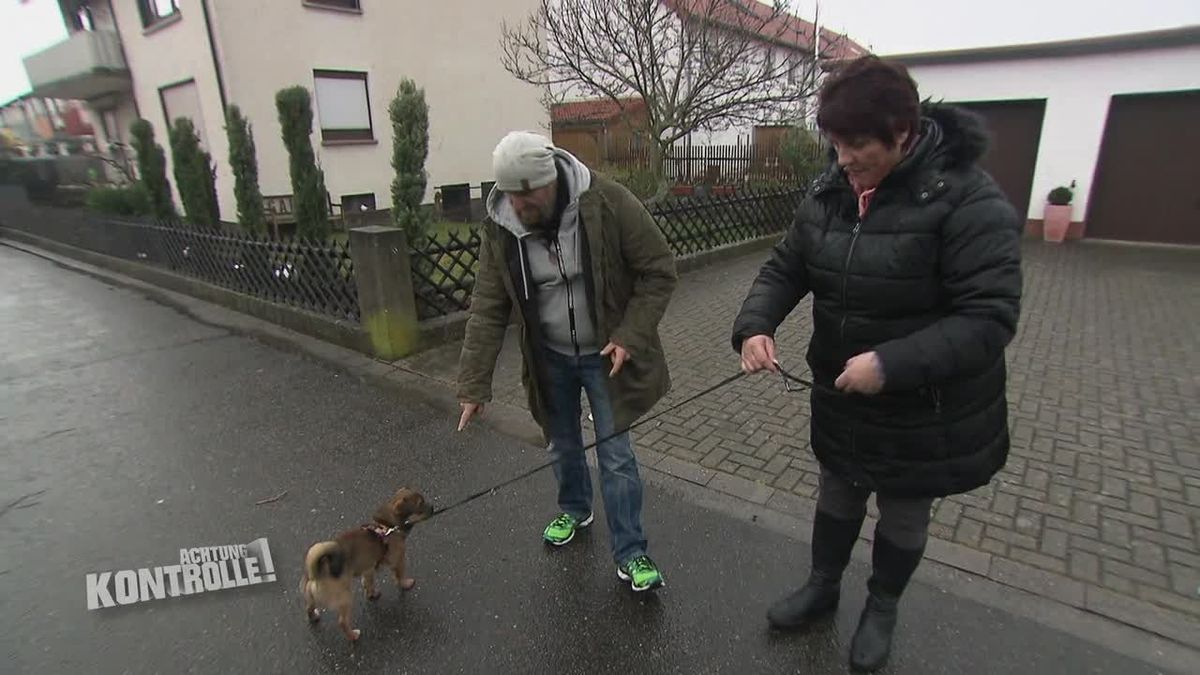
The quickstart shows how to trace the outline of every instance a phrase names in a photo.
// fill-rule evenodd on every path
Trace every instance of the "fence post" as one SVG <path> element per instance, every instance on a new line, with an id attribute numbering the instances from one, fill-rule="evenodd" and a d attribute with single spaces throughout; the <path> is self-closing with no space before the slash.
<path id="1" fill-rule="evenodd" d="M 369 338 L 374 355 L 385 360 L 392 361 L 416 351 L 419 341 L 418 317 L 411 274 L 409 246 L 403 230 L 394 227 L 368 226 L 350 230 L 350 252 L 353 260 L 360 310 L 361 323 Z"/>

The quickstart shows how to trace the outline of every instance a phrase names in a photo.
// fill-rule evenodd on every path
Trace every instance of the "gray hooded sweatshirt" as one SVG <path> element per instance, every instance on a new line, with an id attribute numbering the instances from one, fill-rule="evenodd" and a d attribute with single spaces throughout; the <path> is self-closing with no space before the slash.
<path id="1" fill-rule="evenodd" d="M 603 345 L 597 335 L 586 290 L 581 257 L 583 232 L 579 226 L 579 196 L 590 188 L 591 172 L 585 165 L 567 151 L 555 149 L 555 161 L 566 184 L 558 187 L 567 190 L 568 197 L 555 241 L 550 242 L 528 229 L 520 220 L 506 194 L 494 188 L 487 199 L 487 211 L 492 220 L 516 236 L 523 263 L 527 262 L 528 276 L 520 281 L 524 287 L 516 289 L 528 298 L 536 290 L 542 332 L 549 348 L 566 355 L 598 353 Z M 574 332 L 571 323 L 572 313 L 574 317 Z M 522 263 L 522 274 L 527 266 Z"/>

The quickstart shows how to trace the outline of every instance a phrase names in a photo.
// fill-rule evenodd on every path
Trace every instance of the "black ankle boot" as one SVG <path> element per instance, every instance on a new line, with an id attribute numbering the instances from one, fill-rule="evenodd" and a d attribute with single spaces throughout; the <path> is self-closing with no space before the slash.
<path id="1" fill-rule="evenodd" d="M 905 549 L 898 547 L 876 533 L 873 551 L 873 572 L 868 584 L 869 595 L 851 644 L 850 657 L 851 668 L 857 672 L 875 672 L 885 665 L 890 654 L 893 634 L 896 625 L 898 601 L 923 555 L 923 549 Z"/>
<path id="2" fill-rule="evenodd" d="M 891 642 L 897 619 L 897 608 L 898 598 L 885 598 L 872 594 L 868 598 L 852 640 L 850 662 L 851 668 L 857 672 L 875 672 L 885 665 L 890 654 Z"/>
<path id="3" fill-rule="evenodd" d="M 812 543 L 812 570 L 808 580 L 804 586 L 774 603 L 767 612 L 768 621 L 772 627 L 779 629 L 798 629 L 830 615 L 836 610 L 840 595 L 840 581 L 862 524 L 862 519 L 844 520 L 817 511 L 814 519 Z"/>

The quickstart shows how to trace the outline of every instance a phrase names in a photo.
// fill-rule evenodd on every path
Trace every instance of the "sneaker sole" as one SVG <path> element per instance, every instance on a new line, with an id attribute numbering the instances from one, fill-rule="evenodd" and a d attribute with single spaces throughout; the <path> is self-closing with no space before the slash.
<path id="1" fill-rule="evenodd" d="M 586 528 L 592 524 L 594 520 L 594 514 L 590 514 L 587 518 L 576 525 L 570 536 L 561 541 L 554 541 L 544 536 L 543 539 L 548 544 L 556 547 L 565 545 L 571 541 L 572 541 L 575 535 L 575 531 Z"/>

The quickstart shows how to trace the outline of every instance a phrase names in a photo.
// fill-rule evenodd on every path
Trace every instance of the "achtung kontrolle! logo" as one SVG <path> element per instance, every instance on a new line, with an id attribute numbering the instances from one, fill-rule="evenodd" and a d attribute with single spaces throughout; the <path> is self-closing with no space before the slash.
<path id="1" fill-rule="evenodd" d="M 247 544 L 213 546 L 179 549 L 179 564 L 136 569 L 92 573 L 86 574 L 87 605 L 90 610 L 254 585 L 277 581 L 267 539 L 261 538 Z"/>

